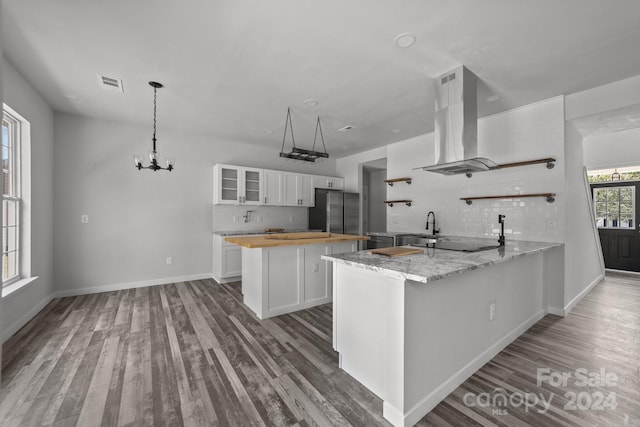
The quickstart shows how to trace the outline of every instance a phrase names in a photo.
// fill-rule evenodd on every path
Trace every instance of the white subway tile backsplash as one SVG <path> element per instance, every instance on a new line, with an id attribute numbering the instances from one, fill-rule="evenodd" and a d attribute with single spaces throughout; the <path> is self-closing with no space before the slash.
<path id="1" fill-rule="evenodd" d="M 478 173 L 469 178 L 463 175 L 447 176 L 411 169 L 425 164 L 414 155 L 426 144 L 433 146 L 433 138 L 416 139 L 388 147 L 387 173 L 388 177 L 409 176 L 413 178 L 412 185 L 387 187 L 387 199 L 413 199 L 413 206 L 396 205 L 388 208 L 388 231 L 424 232 L 427 211 L 435 211 L 437 227 L 443 235 L 486 236 L 497 236 L 499 232 L 498 214 L 505 214 L 505 233 L 511 239 L 547 241 L 563 241 L 565 202 L 563 195 L 565 190 L 564 167 L 564 124 L 562 120 L 563 100 L 556 98 L 546 102 L 479 120 L 479 155 L 489 157 L 501 163 L 547 157 L 556 157 L 556 168 L 548 169 L 542 164 Z M 470 206 L 459 198 L 464 197 L 511 195 L 556 192 L 555 203 L 548 203 L 545 198 L 516 198 L 474 200 Z"/>
<path id="2" fill-rule="evenodd" d="M 300 230 L 308 228 L 308 208 L 304 207 L 289 207 L 257 206 L 213 205 L 212 226 L 212 230 L 219 231 L 245 231 L 279 227 L 280 228 Z M 249 215 L 249 221 L 245 223 L 243 218 L 247 211 L 252 211 Z"/>

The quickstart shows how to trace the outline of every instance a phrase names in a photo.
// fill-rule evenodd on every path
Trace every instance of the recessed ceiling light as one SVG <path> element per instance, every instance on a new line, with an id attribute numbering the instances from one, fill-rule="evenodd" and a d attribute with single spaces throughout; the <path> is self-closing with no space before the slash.
<path id="1" fill-rule="evenodd" d="M 498 95 L 492 95 L 487 97 L 484 99 L 488 102 L 494 102 L 500 99 L 500 96 Z"/>
<path id="2" fill-rule="evenodd" d="M 394 42 L 397 47 L 402 48 L 407 48 L 411 46 L 416 42 L 416 38 L 415 34 L 409 33 L 402 33 L 395 37 Z"/>
<path id="3" fill-rule="evenodd" d="M 315 99 L 308 99 L 304 101 L 304 104 L 309 107 L 315 107 L 320 103 Z"/>
<path id="4" fill-rule="evenodd" d="M 397 134 L 401 132 L 401 129 L 395 128 L 391 130 L 392 133 Z"/>
<path id="5" fill-rule="evenodd" d="M 264 129 L 264 132 L 268 134 L 273 134 L 274 132 L 274 130 L 270 129 Z"/>
<path id="6" fill-rule="evenodd" d="M 355 126 L 351 125 L 347 125 L 343 127 L 339 129 L 338 128 L 338 132 L 347 132 L 355 128 Z"/>
<path id="7" fill-rule="evenodd" d="M 66 98 L 73 101 L 79 101 L 79 98 L 77 96 L 69 95 L 65 95 L 65 99 Z"/>

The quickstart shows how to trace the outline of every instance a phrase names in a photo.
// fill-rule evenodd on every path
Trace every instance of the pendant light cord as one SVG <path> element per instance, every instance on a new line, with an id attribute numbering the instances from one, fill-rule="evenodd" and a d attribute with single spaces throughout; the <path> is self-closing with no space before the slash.
<path id="1" fill-rule="evenodd" d="M 323 148 L 325 153 L 327 153 L 327 152 L 324 140 L 323 133 L 320 121 L 320 117 L 318 115 L 317 122 L 316 130 L 315 132 L 313 146 L 312 150 L 315 151 L 316 138 L 317 138 L 318 130 L 319 128 L 321 137 Z"/>
<path id="2" fill-rule="evenodd" d="M 157 89 L 158 88 L 154 87 L 154 101 L 153 106 L 154 104 L 153 115 L 153 139 L 152 137 L 153 145 L 153 151 L 156 152 L 156 121 L 157 101 Z"/>
<path id="3" fill-rule="evenodd" d="M 287 131 L 287 126 L 289 126 L 292 139 L 292 144 L 295 149 L 295 141 L 290 113 L 290 107 L 288 107 L 287 114 L 287 116 L 285 124 L 285 128 L 284 132 L 282 145 L 281 152 L 284 152 L 284 149 Z"/>

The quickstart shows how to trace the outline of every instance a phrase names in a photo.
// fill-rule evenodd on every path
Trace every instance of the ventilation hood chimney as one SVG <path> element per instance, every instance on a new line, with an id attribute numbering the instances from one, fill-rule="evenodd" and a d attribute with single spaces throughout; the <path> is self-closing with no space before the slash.
<path id="1" fill-rule="evenodd" d="M 449 175 L 485 171 L 499 166 L 487 158 L 477 157 L 477 77 L 464 66 L 460 66 L 434 80 L 435 106 L 435 154 L 436 164 L 417 169 Z"/>

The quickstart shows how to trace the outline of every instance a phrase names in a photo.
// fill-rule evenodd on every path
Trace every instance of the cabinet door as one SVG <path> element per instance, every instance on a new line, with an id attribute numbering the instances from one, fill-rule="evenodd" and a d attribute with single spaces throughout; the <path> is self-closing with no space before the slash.
<path id="1" fill-rule="evenodd" d="M 284 204 L 284 194 L 283 173 L 279 171 L 265 170 L 263 175 L 264 183 L 264 205 L 271 205 L 280 206 Z"/>
<path id="2" fill-rule="evenodd" d="M 242 197 L 241 202 L 242 204 L 255 205 L 263 204 L 262 177 L 263 172 L 262 169 L 242 168 Z"/>
<path id="3" fill-rule="evenodd" d="M 308 175 L 301 175 L 299 185 L 299 197 L 301 200 L 301 205 L 307 207 L 311 207 L 315 206 L 315 181 L 314 176 Z"/>
<path id="4" fill-rule="evenodd" d="M 301 204 L 298 189 L 298 182 L 299 174 L 285 173 L 283 174 L 284 186 L 284 206 L 300 206 Z"/>
<path id="5" fill-rule="evenodd" d="M 235 245 L 231 246 L 222 246 L 222 277 L 228 277 L 241 276 L 242 272 L 242 258 L 241 247 Z"/>
<path id="6" fill-rule="evenodd" d="M 322 176 L 316 176 L 315 181 L 315 186 L 318 188 L 324 188 L 338 190 L 344 190 L 344 179 L 342 178 Z"/>
<path id="7" fill-rule="evenodd" d="M 241 197 L 241 185 L 242 187 L 240 168 L 232 166 L 222 165 L 216 165 L 214 168 L 214 204 L 236 204 L 240 203 Z"/>
<path id="8" fill-rule="evenodd" d="M 338 190 L 343 190 L 344 188 L 344 179 L 342 178 L 329 178 L 329 185 L 331 189 Z"/>

